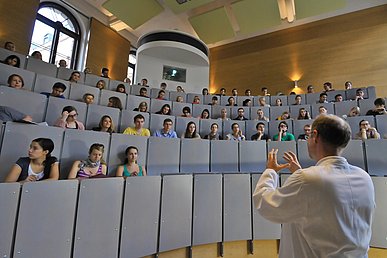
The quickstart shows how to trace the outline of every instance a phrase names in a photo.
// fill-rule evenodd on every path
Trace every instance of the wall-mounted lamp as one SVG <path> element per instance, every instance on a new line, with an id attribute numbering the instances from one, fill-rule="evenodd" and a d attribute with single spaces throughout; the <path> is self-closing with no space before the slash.
<path id="1" fill-rule="evenodd" d="M 298 80 L 294 80 L 294 87 L 297 88 L 298 88 Z"/>
<path id="2" fill-rule="evenodd" d="M 281 19 L 287 19 L 289 23 L 294 21 L 295 17 L 295 5 L 294 0 L 277 0 L 279 8 L 280 14 Z"/>

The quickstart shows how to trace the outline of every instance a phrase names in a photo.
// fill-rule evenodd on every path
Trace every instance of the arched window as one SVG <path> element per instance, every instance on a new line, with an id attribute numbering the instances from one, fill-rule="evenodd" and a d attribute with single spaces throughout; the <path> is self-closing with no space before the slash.
<path id="1" fill-rule="evenodd" d="M 131 80 L 132 84 L 135 84 L 134 80 L 134 76 L 136 63 L 136 50 L 131 50 L 129 56 L 128 68 L 127 77 L 128 78 Z"/>
<path id="2" fill-rule="evenodd" d="M 58 64 L 61 59 L 65 60 L 68 68 L 73 68 L 76 62 L 76 58 L 80 39 L 80 31 L 79 26 L 74 16 L 67 10 L 63 7 L 57 4 L 49 2 L 45 2 L 40 4 L 35 23 L 29 54 L 31 55 L 34 51 L 41 51 L 43 61 L 55 64 Z"/>

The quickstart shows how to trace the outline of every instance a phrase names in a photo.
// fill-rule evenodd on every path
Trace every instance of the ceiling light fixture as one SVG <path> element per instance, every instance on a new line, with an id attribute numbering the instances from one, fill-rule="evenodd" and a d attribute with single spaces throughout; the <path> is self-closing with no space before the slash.
<path id="1" fill-rule="evenodd" d="M 281 19 L 286 19 L 287 17 L 288 22 L 293 22 L 295 18 L 295 5 L 294 0 L 277 0 L 279 8 L 280 14 Z"/>

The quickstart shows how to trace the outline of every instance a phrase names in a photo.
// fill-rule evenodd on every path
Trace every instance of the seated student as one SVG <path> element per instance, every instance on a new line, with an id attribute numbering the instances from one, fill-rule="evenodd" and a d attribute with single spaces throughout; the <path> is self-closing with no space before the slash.
<path id="1" fill-rule="evenodd" d="M 177 92 L 185 92 L 183 88 L 181 87 L 183 86 L 177 86 L 176 89 Z"/>
<path id="2" fill-rule="evenodd" d="M 171 115 L 171 109 L 169 104 L 164 104 L 158 112 L 156 112 L 156 114 L 167 115 Z"/>
<path id="3" fill-rule="evenodd" d="M 258 101 L 259 101 L 259 106 L 271 107 L 270 106 L 270 105 L 266 103 L 266 98 L 264 97 L 260 97 Z"/>
<path id="4" fill-rule="evenodd" d="M 282 105 L 282 100 L 279 98 L 278 97 L 275 101 L 275 106 L 282 106 L 283 104 Z"/>
<path id="5" fill-rule="evenodd" d="M 207 109 L 203 109 L 203 110 L 199 118 L 202 119 L 210 119 L 210 117 L 209 110 Z"/>
<path id="6" fill-rule="evenodd" d="M 266 87 L 262 87 L 261 90 L 261 95 L 264 96 L 270 96 L 270 94 L 268 92 L 268 88 Z"/>
<path id="7" fill-rule="evenodd" d="M 221 96 L 226 96 L 226 89 L 225 88 L 221 88 L 218 95 L 217 93 L 216 95 Z"/>
<path id="8" fill-rule="evenodd" d="M 231 97 L 228 98 L 228 104 L 225 105 L 227 106 L 237 106 L 237 104 L 235 102 L 235 98 L 231 96 Z"/>
<path id="9" fill-rule="evenodd" d="M 328 113 L 327 109 L 323 106 L 320 106 L 319 109 L 319 115 L 327 115 Z"/>
<path id="10" fill-rule="evenodd" d="M 370 123 L 366 120 L 365 121 L 364 119 L 359 122 L 359 127 L 360 131 L 356 134 L 355 139 L 359 139 L 363 140 L 370 139 L 380 139 L 380 135 L 377 131 L 376 128 L 371 127 Z"/>
<path id="11" fill-rule="evenodd" d="M 0 120 L 4 122 L 12 121 L 13 122 L 32 122 L 32 117 L 28 115 L 26 115 L 10 107 L 4 106 L 0 106 Z"/>
<path id="12" fill-rule="evenodd" d="M 92 72 L 91 68 L 87 67 L 85 67 L 83 72 L 85 73 L 83 74 L 91 74 Z"/>
<path id="13" fill-rule="evenodd" d="M 245 99 L 242 104 L 242 106 L 250 107 L 252 103 L 253 102 L 249 99 Z"/>
<path id="14" fill-rule="evenodd" d="M 34 51 L 31 55 L 31 57 L 36 58 L 34 59 L 42 60 L 42 56 L 41 52 L 37 51 Z"/>
<path id="15" fill-rule="evenodd" d="M 153 136 L 157 137 L 170 138 L 177 138 L 177 135 L 175 131 L 173 129 L 172 131 L 173 122 L 170 118 L 166 118 L 163 122 L 163 128 L 160 130 L 156 130 L 153 135 Z"/>
<path id="16" fill-rule="evenodd" d="M 307 88 L 307 93 L 314 93 L 314 89 L 313 85 L 308 85 Z"/>
<path id="17" fill-rule="evenodd" d="M 20 58 L 18 56 L 14 55 L 11 55 L 7 57 L 6 58 L 3 62 L 4 64 L 15 67 L 20 68 Z"/>
<path id="18" fill-rule="evenodd" d="M 118 84 L 116 88 L 116 92 L 125 93 L 126 95 L 126 89 L 124 84 Z"/>
<path id="19" fill-rule="evenodd" d="M 227 117 L 227 109 L 226 108 L 222 108 L 221 110 L 221 114 L 220 118 L 222 121 L 229 120 L 231 119 Z"/>
<path id="20" fill-rule="evenodd" d="M 128 127 L 124 130 L 123 134 L 133 135 L 140 136 L 150 136 L 150 132 L 149 129 L 145 128 L 143 128 L 145 120 L 144 116 L 140 114 L 138 114 L 133 118 L 135 127 Z"/>
<path id="21" fill-rule="evenodd" d="M 82 101 L 87 104 L 93 104 L 94 100 L 94 95 L 90 93 L 85 93 L 82 98 Z"/>
<path id="22" fill-rule="evenodd" d="M 382 98 L 377 98 L 376 100 L 375 98 L 374 104 L 375 108 L 367 111 L 366 115 L 372 115 L 374 116 L 379 115 L 383 115 L 387 114 L 385 107 L 385 100 Z"/>
<path id="23" fill-rule="evenodd" d="M 352 82 L 348 81 L 346 81 L 345 84 L 345 89 L 347 90 L 352 89 Z"/>
<path id="24" fill-rule="evenodd" d="M 207 104 L 210 105 L 218 105 L 218 97 L 214 96 L 213 96 L 211 100 L 211 103 Z"/>
<path id="25" fill-rule="evenodd" d="M 202 95 L 209 95 L 209 92 L 207 88 L 203 88 L 202 91 Z"/>
<path id="26" fill-rule="evenodd" d="M 80 72 L 76 71 L 73 71 L 71 74 L 69 79 L 67 80 L 71 83 L 78 83 L 79 79 L 80 81 L 80 76 L 81 76 Z"/>
<path id="27" fill-rule="evenodd" d="M 64 91 L 68 88 L 62 83 L 60 82 L 56 82 L 52 87 L 52 91 L 51 93 L 47 92 L 42 92 L 40 93 L 48 97 L 53 96 L 51 97 L 56 97 L 64 99 L 66 98 L 63 95 Z"/>
<path id="28" fill-rule="evenodd" d="M 148 110 L 148 106 L 147 102 L 143 101 L 144 102 L 140 102 L 138 107 L 133 110 L 134 111 L 143 112 L 147 112 Z"/>
<path id="29" fill-rule="evenodd" d="M 304 108 L 300 108 L 299 110 L 299 114 L 297 118 L 297 120 L 304 120 L 311 119 L 311 117 L 308 111 Z"/>
<path id="30" fill-rule="evenodd" d="M 338 94 L 336 95 L 335 96 L 335 102 L 342 102 L 343 101 L 343 97 L 342 94 Z"/>
<path id="31" fill-rule="evenodd" d="M 246 89 L 245 92 L 245 96 L 252 96 L 251 91 L 250 89 Z"/>
<path id="32" fill-rule="evenodd" d="M 302 105 L 302 99 L 301 95 L 296 95 L 295 98 L 295 102 L 291 105 Z"/>
<path id="33" fill-rule="evenodd" d="M 117 177 L 125 177 L 123 178 L 134 176 L 146 176 L 146 171 L 144 166 L 142 166 L 138 165 L 137 161 L 138 155 L 138 148 L 134 146 L 129 146 L 125 151 L 125 156 L 126 156 L 124 164 L 119 166 L 117 169 L 116 174 Z"/>
<path id="34" fill-rule="evenodd" d="M 262 109 L 258 109 L 257 112 L 257 117 L 254 119 L 260 121 L 265 121 L 269 122 L 269 118 L 265 116 L 264 117 L 264 113 Z"/>
<path id="35" fill-rule="evenodd" d="M 140 88 L 139 95 L 136 95 L 142 97 L 149 98 L 149 96 L 147 94 L 147 89 L 145 87 L 141 87 L 143 88 Z"/>
<path id="36" fill-rule="evenodd" d="M 303 130 L 304 128 L 304 134 L 300 134 L 298 137 L 298 140 L 308 140 L 310 138 L 311 134 L 311 125 L 309 124 L 305 124 Z"/>
<path id="37" fill-rule="evenodd" d="M 181 96 L 177 96 L 176 98 L 176 102 L 182 103 L 183 101 L 183 97 Z"/>
<path id="38" fill-rule="evenodd" d="M 109 115 L 105 115 L 101 117 L 98 127 L 95 127 L 91 129 L 94 131 L 106 132 L 110 133 L 110 134 L 115 132 L 114 127 L 114 123 L 112 119 Z"/>
<path id="39" fill-rule="evenodd" d="M 200 135 L 196 132 L 196 126 L 195 122 L 192 121 L 187 124 L 185 132 L 182 134 L 181 138 L 186 138 L 197 139 L 201 139 Z"/>
<path id="40" fill-rule="evenodd" d="M 108 107 L 117 108 L 121 110 L 123 109 L 121 101 L 118 97 L 112 96 L 114 97 L 110 97 L 108 101 L 108 105 L 107 105 Z"/>
<path id="41" fill-rule="evenodd" d="M 123 82 L 125 83 L 129 83 L 130 86 L 131 84 L 131 79 L 127 77 L 125 78 L 124 78 Z"/>
<path id="42" fill-rule="evenodd" d="M 284 111 L 280 116 L 275 119 L 278 120 L 285 120 L 290 119 L 290 113 L 286 111 Z"/>
<path id="43" fill-rule="evenodd" d="M 356 90 L 356 95 L 355 99 L 356 101 L 365 99 L 364 96 L 365 95 L 363 89 L 360 88 Z"/>
<path id="44" fill-rule="evenodd" d="M 13 42 L 9 41 L 7 41 L 6 43 L 5 41 L 4 47 L 5 49 L 15 52 L 16 50 L 15 44 Z"/>
<path id="45" fill-rule="evenodd" d="M 251 136 L 251 140 L 253 141 L 257 141 L 261 140 L 270 141 L 270 137 L 266 134 L 265 133 L 265 124 L 262 122 L 258 122 L 256 126 L 257 133 Z"/>
<path id="46" fill-rule="evenodd" d="M 101 77 L 108 78 L 109 78 L 109 69 L 105 67 L 103 69 L 102 67 L 101 73 Z"/>
<path id="47" fill-rule="evenodd" d="M 324 92 L 320 94 L 319 99 L 316 103 L 319 104 L 324 103 L 328 103 L 327 98 L 327 94 Z"/>
<path id="48" fill-rule="evenodd" d="M 328 82 L 326 82 L 323 84 L 324 92 L 334 91 L 336 89 L 333 89 L 332 83 Z"/>
<path id="49" fill-rule="evenodd" d="M 149 87 L 148 82 L 149 81 L 145 78 L 144 78 L 142 79 L 141 80 L 141 84 L 140 85 L 147 87 Z"/>
<path id="50" fill-rule="evenodd" d="M 160 85 L 160 87 L 162 90 L 166 90 L 167 86 L 168 85 L 164 82 L 163 81 Z"/>
<path id="51" fill-rule="evenodd" d="M 62 59 L 58 61 L 60 62 L 58 63 L 59 67 L 67 68 L 65 67 L 67 67 L 67 63 L 66 60 Z"/>
<path id="52" fill-rule="evenodd" d="M 182 113 L 181 117 L 188 117 L 188 118 L 192 117 L 191 113 L 191 109 L 187 106 L 185 107 L 183 107 L 182 112 Z"/>
<path id="53" fill-rule="evenodd" d="M 72 129 L 85 130 L 85 128 L 82 122 L 78 121 L 77 120 L 77 111 L 75 107 L 71 106 L 65 106 L 62 111 L 62 113 L 61 117 L 57 119 L 57 120 L 54 124 L 54 126 L 63 128 L 68 129 Z"/>
<path id="54" fill-rule="evenodd" d="M 210 133 L 204 136 L 204 139 L 213 140 L 223 140 L 223 138 L 218 132 L 218 125 L 217 123 L 213 123 L 212 125 L 211 123 L 211 129 Z"/>
<path id="55" fill-rule="evenodd" d="M 238 93 L 236 88 L 232 89 L 232 96 L 238 96 Z"/>
<path id="56" fill-rule="evenodd" d="M 234 120 L 241 120 L 245 121 L 243 120 L 248 120 L 244 115 L 244 109 L 242 108 L 238 108 L 238 112 L 237 110 L 238 114 L 237 117 L 234 118 Z"/>
<path id="57" fill-rule="evenodd" d="M 288 132 L 287 133 L 288 128 L 288 124 L 284 121 L 283 121 L 279 123 L 278 127 L 279 133 L 275 135 L 274 134 L 273 140 L 276 141 L 290 141 L 295 140 L 295 139 L 294 135 Z"/>
<path id="58" fill-rule="evenodd" d="M 105 89 L 105 84 L 106 84 L 104 80 L 99 80 L 96 85 L 97 88 L 101 90 L 104 89 Z"/>
<path id="59" fill-rule="evenodd" d="M 200 104 L 200 97 L 198 96 L 194 96 L 194 98 L 192 104 Z"/>
<path id="60" fill-rule="evenodd" d="M 68 176 L 68 179 L 72 179 L 79 178 L 79 179 L 92 178 L 106 177 L 107 172 L 107 168 L 106 164 L 103 159 L 104 148 L 104 144 L 95 143 L 90 146 L 89 151 L 89 157 L 85 160 L 78 160 L 74 162 Z"/>
<path id="61" fill-rule="evenodd" d="M 36 138 L 31 142 L 28 153 L 28 157 L 19 158 L 13 166 L 5 179 L 5 182 L 31 182 L 45 180 L 59 180 L 59 167 L 57 158 L 51 155 L 54 148 L 54 144 L 52 140 L 47 138 Z"/>
<path id="62" fill-rule="evenodd" d="M 357 107 L 352 107 L 349 112 L 348 115 L 344 115 L 343 117 L 345 118 L 347 117 L 351 117 L 360 116 L 360 108 L 356 106 Z"/>
<path id="63" fill-rule="evenodd" d="M 226 140 L 240 141 L 244 141 L 246 139 L 239 127 L 239 124 L 237 123 L 233 123 L 231 126 L 232 131 L 231 133 L 226 135 Z"/>
<path id="64" fill-rule="evenodd" d="M 24 81 L 22 77 L 20 75 L 16 74 L 13 74 L 9 76 L 7 82 L 9 87 L 11 87 L 17 89 L 22 89 L 24 86 Z"/>
<path id="65" fill-rule="evenodd" d="M 166 94 L 164 90 L 159 90 L 158 95 L 156 99 L 161 100 L 167 100 L 165 98 L 165 94 Z"/>

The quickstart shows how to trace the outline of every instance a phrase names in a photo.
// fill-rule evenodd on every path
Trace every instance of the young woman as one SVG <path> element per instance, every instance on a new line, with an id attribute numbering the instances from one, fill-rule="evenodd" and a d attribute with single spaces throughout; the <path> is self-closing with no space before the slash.
<path id="1" fill-rule="evenodd" d="M 278 97 L 275 101 L 275 106 L 282 106 L 282 100 L 279 98 Z"/>
<path id="2" fill-rule="evenodd" d="M 164 90 L 159 90 L 158 95 L 156 99 L 161 100 L 165 100 L 165 94 L 166 94 Z"/>
<path id="3" fill-rule="evenodd" d="M 67 129 L 72 129 L 85 130 L 85 128 L 82 122 L 78 121 L 77 120 L 77 116 L 78 114 L 76 108 L 72 106 L 65 106 L 62 111 L 62 113 L 61 117 L 57 119 L 57 120 L 54 124 L 54 126 L 61 127 Z"/>
<path id="4" fill-rule="evenodd" d="M 228 104 L 225 105 L 228 106 L 237 106 L 237 104 L 235 102 L 235 98 L 233 97 L 229 97 L 228 100 Z"/>
<path id="5" fill-rule="evenodd" d="M 96 85 L 97 88 L 101 90 L 105 88 L 105 81 L 103 80 L 99 80 Z"/>
<path id="6" fill-rule="evenodd" d="M 44 180 L 59 180 L 59 168 L 58 161 L 56 157 L 50 156 L 54 148 L 54 144 L 51 139 L 43 138 L 37 138 L 32 141 L 28 153 L 28 157 L 23 157 L 18 159 L 11 169 L 4 182 L 30 182 Z"/>
<path id="7" fill-rule="evenodd" d="M 183 101 L 183 97 L 181 96 L 177 96 L 176 98 L 176 102 L 178 102 L 182 103 Z"/>
<path id="8" fill-rule="evenodd" d="M 209 95 L 209 92 L 207 88 L 203 88 L 202 91 L 202 95 Z"/>
<path id="9" fill-rule="evenodd" d="M 4 64 L 19 68 L 20 68 L 20 58 L 18 56 L 14 55 L 11 55 L 7 57 L 3 62 Z"/>
<path id="10" fill-rule="evenodd" d="M 146 171 L 144 166 L 140 166 L 137 161 L 138 155 L 138 151 L 137 147 L 133 146 L 129 146 L 125 151 L 125 157 L 126 155 L 125 164 L 121 165 L 117 168 L 116 175 L 117 177 L 121 177 L 121 176 L 125 177 L 136 176 L 146 176 Z"/>
<path id="11" fill-rule="evenodd" d="M 103 115 L 101 119 L 98 127 L 95 127 L 91 130 L 95 131 L 99 131 L 104 132 L 113 133 L 115 132 L 114 128 L 114 124 L 112 118 L 110 116 L 106 115 Z"/>
<path id="12" fill-rule="evenodd" d="M 148 108 L 148 106 L 147 102 L 140 102 L 138 108 L 136 108 L 132 111 L 144 112 L 147 112 Z"/>
<path id="13" fill-rule="evenodd" d="M 208 109 L 204 109 L 202 112 L 200 117 L 198 118 L 203 119 L 209 119 L 210 117 L 209 110 Z"/>
<path id="14" fill-rule="evenodd" d="M 167 115 L 171 115 L 171 109 L 169 104 L 164 104 L 158 112 L 156 112 L 156 114 Z"/>
<path id="15" fill-rule="evenodd" d="M 195 139 L 199 139 L 201 138 L 199 134 L 196 131 L 196 124 L 192 121 L 187 124 L 187 125 L 185 133 L 182 134 L 181 138 L 188 138 Z"/>
<path id="16" fill-rule="evenodd" d="M 8 77 L 8 82 L 7 80 L 9 87 L 10 87 L 18 89 L 22 89 L 24 86 L 24 81 L 22 77 L 20 75 L 16 74 L 13 74 Z"/>
<path id="17" fill-rule="evenodd" d="M 118 97 L 113 97 L 115 96 L 109 98 L 108 106 L 107 104 L 108 107 L 117 108 L 121 110 L 123 109 L 121 101 Z"/>
<path id="18" fill-rule="evenodd" d="M 124 84 L 118 84 L 116 88 L 116 92 L 125 93 L 126 95 L 126 89 Z"/>
<path id="19" fill-rule="evenodd" d="M 300 108 L 299 110 L 299 114 L 297 119 L 300 120 L 312 119 L 311 118 L 311 117 L 308 111 L 304 108 Z"/>
<path id="20" fill-rule="evenodd" d="M 42 60 L 42 56 L 41 52 L 37 51 L 34 51 L 31 55 L 31 57 L 36 58 L 34 59 Z"/>
<path id="21" fill-rule="evenodd" d="M 200 104 L 200 97 L 198 96 L 194 96 L 194 98 L 192 104 Z"/>
<path id="22" fill-rule="evenodd" d="M 280 116 L 275 119 L 278 120 L 285 120 L 290 119 L 290 113 L 286 111 L 284 111 Z"/>
<path id="23" fill-rule="evenodd" d="M 73 179 L 78 178 L 82 179 L 87 178 L 93 178 L 104 177 L 106 176 L 107 168 L 106 164 L 103 159 L 104 145 L 99 143 L 95 143 L 90 146 L 89 152 L 89 157 L 85 160 L 79 160 L 74 162 L 69 174 L 68 179 Z"/>
<path id="24" fill-rule="evenodd" d="M 68 81 L 71 83 L 78 83 L 78 82 L 80 79 L 80 72 L 76 71 L 75 71 L 73 72 L 72 72 Z"/>
<path id="25" fill-rule="evenodd" d="M 243 141 L 245 140 L 245 137 L 239 127 L 239 124 L 237 123 L 233 123 L 231 126 L 232 131 L 231 133 L 226 135 L 226 140 Z"/>

